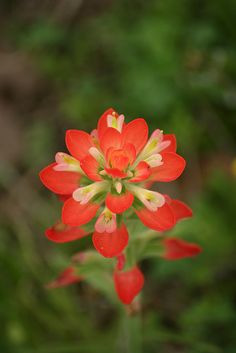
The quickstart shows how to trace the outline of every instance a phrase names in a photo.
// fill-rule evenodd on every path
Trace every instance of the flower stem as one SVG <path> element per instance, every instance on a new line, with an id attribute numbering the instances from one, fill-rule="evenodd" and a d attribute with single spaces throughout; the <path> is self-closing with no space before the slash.
<path id="1" fill-rule="evenodd" d="M 142 331 L 141 324 L 142 326 L 140 311 L 140 304 L 139 299 L 141 298 L 136 298 L 135 302 L 128 306 L 122 308 L 122 334 L 120 338 L 119 352 L 130 353 L 142 353 L 142 334 L 141 336 Z"/>

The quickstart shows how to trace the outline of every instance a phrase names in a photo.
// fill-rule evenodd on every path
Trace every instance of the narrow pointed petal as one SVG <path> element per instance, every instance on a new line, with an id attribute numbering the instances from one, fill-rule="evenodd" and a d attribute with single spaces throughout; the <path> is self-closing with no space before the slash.
<path id="1" fill-rule="evenodd" d="M 92 238 L 94 246 L 99 253 L 105 257 L 110 258 L 119 255 L 124 249 L 127 246 L 128 242 L 128 232 L 124 224 L 119 228 L 117 228 L 114 232 L 110 233 L 105 232 L 101 233 L 95 231 Z"/>
<path id="2" fill-rule="evenodd" d="M 123 144 L 129 143 L 133 144 L 136 150 L 137 155 L 142 149 L 145 145 L 147 141 L 148 137 L 148 126 L 145 120 L 141 118 L 138 118 L 128 123 L 125 127 L 122 134 L 123 140 Z"/>
<path id="3" fill-rule="evenodd" d="M 150 180 L 155 181 L 165 182 L 169 182 L 174 180 L 178 178 L 182 173 L 186 165 L 185 159 L 175 153 L 168 152 L 166 153 L 161 153 L 162 157 L 162 161 L 163 163 L 162 165 L 157 167 L 151 168 L 151 171 Z"/>
<path id="4" fill-rule="evenodd" d="M 137 166 L 134 171 L 134 177 L 130 179 L 129 178 L 129 182 L 138 182 L 142 181 L 146 179 L 150 176 L 150 168 L 149 164 L 143 161 L 141 161 Z"/>
<path id="5" fill-rule="evenodd" d="M 119 149 L 121 145 L 121 134 L 118 130 L 108 127 L 102 136 L 102 137 L 100 140 L 100 146 L 105 156 L 109 148 L 113 147 L 115 149 Z"/>
<path id="6" fill-rule="evenodd" d="M 72 267 L 68 267 L 53 281 L 46 285 L 46 288 L 51 289 L 68 286 L 82 280 L 82 277 L 77 275 L 76 274 L 75 269 Z"/>
<path id="7" fill-rule="evenodd" d="M 169 146 L 163 149 L 162 152 L 171 152 L 176 153 L 177 145 L 177 143 L 176 138 L 174 134 L 167 134 L 163 135 L 163 141 L 169 141 L 171 142 Z"/>
<path id="8" fill-rule="evenodd" d="M 119 214 L 124 212 L 129 208 L 131 207 L 134 199 L 134 197 L 127 189 L 125 193 L 117 194 L 108 193 L 105 201 L 106 205 L 110 211 L 111 211 L 114 213 Z"/>
<path id="9" fill-rule="evenodd" d="M 193 214 L 191 208 L 188 206 L 183 202 L 179 200 L 171 200 L 170 206 L 175 216 L 177 222 L 183 219 L 192 217 Z"/>
<path id="10" fill-rule="evenodd" d="M 79 160 L 81 160 L 86 157 L 89 153 L 89 150 L 93 145 L 92 137 L 87 133 L 83 131 L 79 130 L 67 130 L 66 133 L 66 144 L 67 148 L 72 156 Z"/>
<path id="11" fill-rule="evenodd" d="M 92 220 L 95 216 L 99 208 L 99 205 L 95 203 L 89 202 L 85 204 L 81 205 L 80 203 L 76 201 L 72 198 L 71 198 L 65 202 L 63 206 L 62 213 L 62 219 L 63 223 L 72 226 L 80 226 L 85 224 Z"/>
<path id="12" fill-rule="evenodd" d="M 127 271 L 117 271 L 117 269 L 114 273 L 114 281 L 115 289 L 117 293 L 120 300 L 125 304 L 130 304 L 137 295 L 139 294 L 143 287 L 144 283 L 144 277 L 142 273 L 139 269 L 138 267 L 133 267 L 133 268 Z"/>
<path id="13" fill-rule="evenodd" d="M 174 214 L 173 213 L 170 206 L 166 203 L 161 207 L 156 210 L 158 211 L 151 211 L 146 208 L 138 209 L 140 210 L 135 210 L 136 213 L 139 218 L 144 225 L 152 229 L 160 232 L 165 231 L 172 228 L 175 224 L 176 223 Z"/>
<path id="14" fill-rule="evenodd" d="M 107 119 L 108 115 L 112 115 L 112 114 L 114 111 L 117 117 L 118 115 L 113 108 L 108 108 L 110 109 L 106 110 L 100 118 L 98 122 L 97 130 L 98 132 L 98 136 L 100 140 L 102 136 L 105 132 L 108 127 Z"/>
<path id="15" fill-rule="evenodd" d="M 72 194 L 72 193 L 75 189 L 79 187 L 79 183 L 81 176 L 78 172 L 57 171 L 53 169 L 57 164 L 58 163 L 53 163 L 43 169 L 39 174 L 39 176 L 42 182 L 48 189 L 57 194 L 64 195 Z"/>
<path id="16" fill-rule="evenodd" d="M 189 243 L 180 239 L 174 238 L 167 238 L 163 240 L 163 244 L 165 249 L 163 256 L 165 259 L 170 260 L 176 260 L 189 257 L 197 256 L 202 250 L 200 246 L 196 244 L 192 243 Z"/>
<path id="17" fill-rule="evenodd" d="M 94 181 L 101 181 L 102 179 L 100 175 L 99 174 L 99 164 L 96 159 L 92 156 L 91 155 L 87 155 L 86 157 L 81 160 L 80 164 L 82 169 L 89 179 L 93 180 Z"/>
<path id="18" fill-rule="evenodd" d="M 78 227 L 71 227 L 66 225 L 61 222 L 59 222 L 50 228 L 46 229 L 45 234 L 48 239 L 54 242 L 61 243 L 70 242 L 81 238 L 87 235 L 87 233 L 82 229 Z"/>

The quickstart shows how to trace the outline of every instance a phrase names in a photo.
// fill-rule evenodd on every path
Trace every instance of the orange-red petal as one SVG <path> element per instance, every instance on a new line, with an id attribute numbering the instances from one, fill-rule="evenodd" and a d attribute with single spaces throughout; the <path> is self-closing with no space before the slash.
<path id="1" fill-rule="evenodd" d="M 128 157 L 129 157 L 129 163 L 131 166 L 134 162 L 136 158 L 136 150 L 133 144 L 131 143 L 126 143 L 123 147 L 123 149 Z"/>
<path id="2" fill-rule="evenodd" d="M 127 246 L 128 242 L 128 232 L 126 227 L 123 223 L 120 228 L 117 228 L 114 232 L 110 233 L 105 232 L 101 233 L 95 231 L 92 238 L 94 246 L 99 253 L 105 257 L 110 258 L 119 255 L 124 249 Z"/>
<path id="3" fill-rule="evenodd" d="M 175 153 L 169 152 L 165 153 L 161 153 L 162 156 L 162 160 L 163 164 L 157 167 L 151 168 L 151 171 L 150 180 L 154 181 L 169 182 L 174 180 L 178 178 L 182 173 L 186 165 L 185 159 Z"/>
<path id="4" fill-rule="evenodd" d="M 142 181 L 146 179 L 150 176 L 151 172 L 150 171 L 150 166 L 145 161 L 141 161 L 137 166 L 134 171 L 135 176 L 133 178 L 129 179 L 129 182 L 138 182 Z"/>
<path id="5" fill-rule="evenodd" d="M 106 205 L 109 209 L 111 211 L 114 213 L 119 214 L 124 212 L 129 208 L 131 207 L 134 199 L 134 197 L 130 192 L 126 190 L 125 193 L 117 194 L 108 193 L 105 201 Z"/>
<path id="6" fill-rule="evenodd" d="M 142 273 L 139 268 L 136 266 L 131 269 L 127 271 L 117 271 L 117 269 L 114 273 L 114 281 L 115 289 L 117 293 L 120 300 L 125 304 L 130 304 L 138 293 L 142 290 L 144 283 L 144 277 Z"/>
<path id="7" fill-rule="evenodd" d="M 64 195 L 72 194 L 75 189 L 79 187 L 79 183 L 81 176 L 78 172 L 62 171 L 56 171 L 52 168 L 57 165 L 57 163 L 53 163 L 43 169 L 39 174 L 39 176 L 42 182 L 48 189 L 57 194 Z"/>
<path id="8" fill-rule="evenodd" d="M 93 146 L 93 143 L 91 135 L 81 130 L 67 130 L 66 133 L 66 144 L 67 148 L 72 156 L 79 160 L 81 160 L 87 156 L 89 152 L 89 148 Z"/>
<path id="9" fill-rule="evenodd" d="M 134 145 L 137 154 L 140 152 L 145 145 L 147 141 L 148 137 L 148 126 L 145 120 L 141 118 L 140 118 L 133 120 L 126 125 L 122 134 L 123 140 L 123 145 L 130 143 Z"/>
<path id="10" fill-rule="evenodd" d="M 192 213 L 193 215 L 191 208 L 188 206 L 183 202 L 179 200 L 171 200 L 170 205 L 171 208 L 173 213 L 174 213 L 176 220 L 177 221 L 179 221 L 183 219 L 192 217 Z"/>
<path id="11" fill-rule="evenodd" d="M 119 149 L 121 145 L 121 133 L 117 130 L 111 127 L 108 127 L 102 136 L 100 140 L 100 146 L 105 156 L 109 148 L 113 147 L 115 149 Z"/>
<path id="12" fill-rule="evenodd" d="M 189 243 L 183 240 L 175 238 L 167 238 L 163 240 L 163 243 L 165 250 L 163 257 L 168 260 L 175 260 L 184 258 L 188 257 L 192 257 L 198 255 L 202 250 L 200 246 L 196 244 L 192 243 Z"/>
<path id="13" fill-rule="evenodd" d="M 71 194 L 67 195 L 60 195 L 58 194 L 57 196 L 60 201 L 63 202 L 63 203 L 71 197 Z"/>
<path id="14" fill-rule="evenodd" d="M 137 215 L 143 224 L 148 227 L 154 230 L 162 232 L 163 231 L 170 229 L 174 226 L 176 222 L 175 217 L 172 211 L 170 206 L 166 203 L 161 207 L 156 210 L 158 211 L 151 211 L 144 207 L 144 208 L 135 211 Z"/>
<path id="15" fill-rule="evenodd" d="M 174 152 L 175 154 L 177 147 L 177 143 L 176 138 L 174 134 L 165 134 L 164 136 L 163 134 L 163 138 L 162 142 L 167 141 L 171 141 L 170 145 L 161 151 L 162 152 Z"/>
<path id="16" fill-rule="evenodd" d="M 62 209 L 62 219 L 63 223 L 72 226 L 80 226 L 85 224 L 92 220 L 95 216 L 99 207 L 99 205 L 95 203 L 89 202 L 85 204 L 81 205 L 80 203 L 76 201 L 72 198 L 71 198 L 65 202 Z"/>
<path id="17" fill-rule="evenodd" d="M 90 179 L 94 181 L 101 181 L 102 179 L 100 175 L 99 174 L 99 164 L 96 159 L 92 156 L 91 155 L 87 155 L 86 157 L 81 160 L 80 165 L 82 169 L 88 177 Z"/>
<path id="18" fill-rule="evenodd" d="M 45 234 L 48 239 L 54 242 L 61 243 L 70 242 L 81 238 L 89 234 L 79 227 L 73 227 L 66 225 L 61 222 L 58 222 L 50 228 L 46 229 Z"/>
<path id="19" fill-rule="evenodd" d="M 101 139 L 102 136 L 108 127 L 107 121 L 107 117 L 108 115 L 112 115 L 113 111 L 118 117 L 118 115 L 113 108 L 109 108 L 104 112 L 98 121 L 97 129 L 99 138 Z"/>

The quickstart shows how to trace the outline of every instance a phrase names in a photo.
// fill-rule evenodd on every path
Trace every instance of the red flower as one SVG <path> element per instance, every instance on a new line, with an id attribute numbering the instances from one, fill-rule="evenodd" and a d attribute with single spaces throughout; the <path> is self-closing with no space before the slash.
<path id="1" fill-rule="evenodd" d="M 136 295 L 138 295 L 140 291 L 141 291 L 144 284 L 144 277 L 142 273 L 139 269 L 139 268 L 135 266 L 131 269 L 127 271 L 123 271 L 115 270 L 114 275 L 114 279 L 115 289 L 117 293 L 120 300 L 125 304 L 129 304 L 132 302 Z"/>
<path id="2" fill-rule="evenodd" d="M 91 134 L 78 130 L 68 130 L 66 134 L 66 145 L 71 155 L 60 152 L 56 154 L 55 161 L 40 172 L 41 180 L 45 186 L 65 200 L 62 211 L 62 222 L 70 227 L 79 227 L 91 221 L 99 213 L 95 226 L 95 231 L 93 237 L 93 242 L 97 250 L 106 257 L 112 257 L 123 251 L 128 241 L 128 234 L 124 225 L 117 227 L 117 216 L 132 207 L 143 224 L 157 231 L 164 231 L 172 228 L 179 219 L 186 213 L 181 202 L 171 201 L 158 192 L 145 189 L 143 186 L 156 181 L 168 182 L 176 179 L 183 172 L 185 165 L 185 160 L 176 153 L 176 141 L 174 135 L 164 135 L 161 130 L 155 130 L 148 139 L 148 127 L 144 119 L 140 118 L 135 119 L 127 124 L 124 123 L 124 116 L 118 114 L 112 109 L 108 109 L 99 120 L 97 128 Z"/>
<path id="3" fill-rule="evenodd" d="M 163 243 L 165 250 L 163 257 L 168 260 L 175 260 L 184 258 L 188 257 L 192 257 L 198 255 L 202 250 L 200 246 L 196 244 L 192 243 L 189 243 L 180 239 L 172 238 L 167 238 L 163 240 Z"/>
<path id="4" fill-rule="evenodd" d="M 49 289 L 50 289 L 67 286 L 80 281 L 82 280 L 82 277 L 77 275 L 76 274 L 75 269 L 72 267 L 68 267 L 53 281 L 46 285 L 48 286 L 45 286 Z"/>

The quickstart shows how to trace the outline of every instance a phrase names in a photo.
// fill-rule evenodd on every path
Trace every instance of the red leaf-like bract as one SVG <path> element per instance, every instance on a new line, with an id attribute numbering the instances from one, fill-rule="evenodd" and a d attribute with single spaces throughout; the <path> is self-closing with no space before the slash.
<path id="1" fill-rule="evenodd" d="M 79 160 L 81 160 L 87 156 L 89 152 L 88 152 L 91 146 L 92 147 L 93 146 L 92 137 L 87 133 L 83 131 L 79 130 L 67 130 L 66 133 L 66 144 L 67 148 L 72 156 Z"/>
<path id="2" fill-rule="evenodd" d="M 52 289 L 62 287 L 68 286 L 74 283 L 78 282 L 82 280 L 82 277 L 79 276 L 75 274 L 75 269 L 72 267 L 68 267 L 53 281 L 46 285 L 46 286 L 48 289 Z"/>
<path id="3" fill-rule="evenodd" d="M 188 257 L 192 257 L 198 255 L 202 250 L 200 246 L 196 244 L 192 243 L 189 243 L 183 240 L 175 238 L 167 238 L 163 240 L 163 243 L 165 250 L 163 257 L 168 260 L 175 260 L 184 258 Z"/>
<path id="4" fill-rule="evenodd" d="M 94 181 L 101 181 L 102 179 L 100 175 L 99 174 L 99 164 L 95 158 L 93 156 L 89 155 L 82 159 L 80 165 L 85 174 L 89 177 L 88 178 Z"/>
<path id="5" fill-rule="evenodd" d="M 171 200 L 170 205 L 171 208 L 173 213 L 174 213 L 176 220 L 177 221 L 179 221 L 183 219 L 192 217 L 192 211 L 189 206 L 187 206 L 184 202 L 174 199 L 176 200 Z"/>
<path id="6" fill-rule="evenodd" d="M 140 291 L 141 291 L 144 284 L 144 277 L 142 273 L 137 266 L 136 266 L 131 269 L 127 271 L 117 271 L 117 269 L 114 273 L 114 279 L 115 289 L 117 293 L 120 300 L 125 304 L 129 304 L 132 302 L 136 295 L 138 295 Z"/>
<path id="7" fill-rule="evenodd" d="M 133 120 L 126 125 L 122 134 L 123 144 L 123 145 L 129 143 L 133 145 L 135 147 L 137 155 L 142 149 L 145 145 L 147 141 L 148 137 L 148 126 L 145 120 L 141 118 L 138 118 Z"/>
<path id="8" fill-rule="evenodd" d="M 124 212 L 129 208 L 130 208 L 133 202 L 134 198 L 134 197 L 127 189 L 125 193 L 117 194 L 108 193 L 105 202 L 106 202 L 106 206 L 114 213 L 119 214 Z"/>
<path id="9" fill-rule="evenodd" d="M 72 198 L 71 198 L 65 202 L 63 206 L 62 213 L 62 219 L 63 223 L 72 226 L 80 226 L 85 224 L 92 220 L 95 216 L 99 208 L 99 205 L 95 203 L 89 202 L 83 205 L 76 201 Z"/>
<path id="10" fill-rule="evenodd" d="M 50 228 L 46 229 L 45 234 L 48 239 L 52 241 L 57 243 L 61 243 L 70 242 L 81 238 L 89 234 L 79 227 L 73 227 L 66 225 L 61 222 L 59 222 Z"/>
<path id="11" fill-rule="evenodd" d="M 57 164 L 58 163 L 53 163 L 43 169 L 39 174 L 40 178 L 42 182 L 48 189 L 57 194 L 62 195 L 68 195 L 73 193 L 73 191 L 79 187 L 79 183 L 81 176 L 78 172 L 64 171 L 57 171 L 53 169 Z"/>
<path id="12" fill-rule="evenodd" d="M 117 116 L 118 115 L 114 110 L 113 108 L 110 108 L 106 110 L 99 119 L 98 122 L 97 128 L 99 140 L 105 132 L 108 127 L 107 122 L 107 116 L 113 114 L 111 113 L 115 112 Z"/>
<path id="13" fill-rule="evenodd" d="M 120 228 L 117 228 L 114 232 L 110 233 L 105 232 L 101 233 L 95 231 L 92 238 L 94 246 L 99 253 L 105 257 L 110 258 L 119 255 L 124 249 L 127 246 L 128 242 L 128 232 L 126 227 L 123 223 Z"/>
<path id="14" fill-rule="evenodd" d="M 161 151 L 162 152 L 173 152 L 175 153 L 177 148 L 177 144 L 175 135 L 173 134 L 166 134 L 164 135 L 163 136 L 163 141 L 171 141 L 170 145 Z"/>
<path id="15" fill-rule="evenodd" d="M 165 182 L 169 182 L 177 179 L 182 173 L 185 167 L 186 163 L 183 157 L 182 157 L 175 153 L 169 152 L 163 152 L 165 153 L 161 153 L 162 157 L 162 161 L 163 163 L 162 165 L 157 167 L 151 168 L 151 171 L 150 180 L 155 181 Z"/>
<path id="16" fill-rule="evenodd" d="M 176 222 L 175 217 L 172 211 L 170 206 L 166 203 L 161 207 L 156 210 L 158 211 L 151 211 L 144 207 L 144 208 L 136 210 L 135 211 L 137 215 L 144 225 L 154 230 L 162 232 L 163 231 L 170 229 L 174 226 Z"/>

